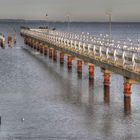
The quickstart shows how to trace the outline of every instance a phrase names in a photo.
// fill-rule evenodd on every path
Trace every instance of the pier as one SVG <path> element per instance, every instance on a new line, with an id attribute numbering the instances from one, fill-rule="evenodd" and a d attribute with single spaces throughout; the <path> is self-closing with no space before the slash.
<path id="1" fill-rule="evenodd" d="M 133 84 L 138 84 L 140 81 L 140 48 L 136 45 L 132 46 L 131 44 L 121 44 L 123 43 L 113 41 L 109 39 L 102 38 L 89 35 L 85 35 L 81 34 L 82 35 L 75 34 L 59 31 L 54 31 L 46 29 L 22 29 L 21 34 L 24 38 L 24 43 L 31 47 L 31 48 L 36 50 L 40 52 L 41 54 L 45 55 L 49 55 L 49 59 L 54 59 L 56 62 L 58 58 L 57 57 L 59 53 L 60 64 L 63 65 L 64 61 L 64 57 L 66 54 L 67 58 L 67 65 L 68 69 L 72 69 L 72 61 L 75 59 L 77 62 L 77 73 L 82 76 L 82 69 L 83 63 L 87 64 L 89 68 L 89 80 L 94 80 L 94 67 L 95 65 L 101 68 L 102 73 L 103 71 L 104 95 L 104 100 L 109 103 L 110 98 L 108 93 L 109 93 L 110 86 L 111 80 L 110 81 L 111 73 L 116 73 L 122 75 L 124 78 L 124 93 L 123 91 L 124 97 L 124 108 L 125 112 L 129 113 L 131 110 L 131 96 L 132 92 L 131 89 Z"/>

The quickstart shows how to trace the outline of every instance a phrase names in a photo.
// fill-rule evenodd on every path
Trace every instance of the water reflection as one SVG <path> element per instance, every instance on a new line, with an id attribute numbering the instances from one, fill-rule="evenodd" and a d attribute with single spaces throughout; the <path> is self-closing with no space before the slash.
<path id="1" fill-rule="evenodd" d="M 89 84 L 88 82 L 89 86 L 89 92 L 88 90 L 89 94 L 88 93 L 89 97 L 88 95 L 88 101 L 90 106 L 93 106 L 94 102 L 94 79 L 89 79 Z"/>
<path id="2" fill-rule="evenodd" d="M 108 86 L 104 85 L 104 102 L 105 104 L 109 104 L 110 100 L 110 86 Z"/>
<path id="3" fill-rule="evenodd" d="M 77 75 L 78 79 L 82 79 L 82 74 L 81 73 L 77 73 Z"/>
<path id="4" fill-rule="evenodd" d="M 127 115 L 131 114 L 131 96 L 128 96 L 124 95 L 124 113 Z"/>
<path id="5" fill-rule="evenodd" d="M 140 138 L 136 136 L 135 138 L 133 135 L 133 130 L 132 125 L 134 120 L 133 120 L 131 115 L 127 116 L 129 115 L 124 115 L 124 117 L 122 121 L 122 125 L 127 126 L 125 127 L 124 128 L 124 132 L 125 136 L 124 134 L 124 140 L 131 140 L 138 139 Z"/>
<path id="6" fill-rule="evenodd" d="M 102 131 L 106 137 L 108 137 L 112 135 L 111 130 L 112 132 L 113 126 L 113 117 L 110 112 L 109 109 L 106 109 L 104 114 L 103 117 L 102 122 L 103 120 L 102 127 Z"/>
<path id="7" fill-rule="evenodd" d="M 69 68 L 67 69 L 68 73 L 72 73 L 72 68 Z"/>

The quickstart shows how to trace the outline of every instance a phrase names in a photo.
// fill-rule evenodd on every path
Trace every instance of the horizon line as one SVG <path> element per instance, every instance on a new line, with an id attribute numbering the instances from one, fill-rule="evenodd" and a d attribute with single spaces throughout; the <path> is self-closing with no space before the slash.
<path id="1" fill-rule="evenodd" d="M 14 18 L 12 19 L 8 18 L 10 19 L 6 18 L 7 19 L 2 18 L 2 20 L 0 17 L 0 22 L 3 21 L 18 21 L 16 22 L 21 21 L 25 21 L 23 22 L 30 21 L 37 21 L 50 22 L 59 22 L 62 23 L 60 22 L 65 23 L 69 22 L 67 21 L 65 21 L 61 20 L 63 21 L 59 20 L 55 20 L 57 21 L 52 20 L 38 19 L 18 19 Z M 71 22 L 75 22 L 80 23 L 78 22 L 84 23 L 88 22 L 89 23 L 107 23 L 110 21 L 70 21 Z M 140 23 L 140 21 L 113 21 L 110 23 Z"/>

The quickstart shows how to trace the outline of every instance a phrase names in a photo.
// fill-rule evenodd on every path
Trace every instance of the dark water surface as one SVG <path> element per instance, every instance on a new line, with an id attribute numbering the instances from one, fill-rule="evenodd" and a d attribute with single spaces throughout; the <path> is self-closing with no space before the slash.
<path id="1" fill-rule="evenodd" d="M 85 64 L 83 68 L 83 75 L 82 79 L 77 77 L 76 68 L 76 61 L 73 62 L 73 69 L 71 72 L 67 70 L 66 60 L 64 66 L 60 66 L 59 61 L 55 62 L 47 57 L 42 56 L 33 51 L 34 50 L 27 49 L 23 42 L 23 40 L 18 34 L 17 39 L 17 45 L 10 49 L 7 46 L 5 50 L 0 49 L 0 115 L 2 118 L 2 123 L 0 127 L 0 140 L 113 140 L 140 140 L 140 85 L 133 85 L 132 92 L 132 111 L 130 115 L 125 115 L 123 108 L 123 77 L 112 73 L 111 78 L 110 100 L 109 104 L 104 103 L 103 96 L 103 74 L 99 67 L 95 67 L 95 79 L 94 83 L 90 83 L 88 79 L 88 69 Z M 19 24 L 0 23 L 0 30 L 6 35 L 13 35 L 13 28 L 19 31 Z M 72 29 L 76 28 L 78 32 L 85 30 L 89 27 L 91 32 L 92 30 L 98 28 L 94 25 L 85 25 L 85 29 L 82 24 L 77 27 L 73 25 Z M 56 28 L 66 30 L 66 26 L 58 24 Z M 30 23 L 33 27 L 39 26 L 39 23 Z M 139 25 L 137 31 L 139 31 L 140 27 Z M 125 27 L 119 24 L 118 26 Z M 102 30 L 105 31 L 104 27 Z"/>

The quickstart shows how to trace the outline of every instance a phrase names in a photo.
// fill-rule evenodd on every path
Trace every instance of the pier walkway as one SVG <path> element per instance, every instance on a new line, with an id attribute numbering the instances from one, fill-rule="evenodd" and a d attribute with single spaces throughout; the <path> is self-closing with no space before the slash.
<path id="1" fill-rule="evenodd" d="M 31 30 L 22 29 L 21 34 L 24 38 L 25 44 L 27 44 L 32 47 L 30 48 L 36 49 L 46 56 L 49 53 L 50 58 L 54 57 L 54 60 L 57 60 L 57 51 L 61 52 L 60 53 L 60 64 L 64 64 L 64 55 L 68 55 L 67 60 L 68 68 L 71 69 L 72 67 L 72 60 L 75 59 L 77 60 L 77 70 L 78 74 L 82 74 L 82 66 L 83 62 L 88 64 L 89 68 L 89 79 L 92 80 L 94 79 L 94 65 L 95 65 L 99 66 L 104 74 L 103 73 L 104 79 L 104 87 L 105 95 L 104 99 L 108 101 L 109 101 L 109 97 L 108 93 L 110 84 L 110 77 L 111 73 L 116 73 L 122 75 L 124 78 L 124 108 L 126 112 L 130 112 L 131 108 L 131 85 L 140 82 L 140 49 L 137 45 L 132 46 L 132 44 L 121 44 L 123 43 L 113 41 L 106 38 L 101 38 L 88 35 L 81 35 L 69 33 L 65 33 L 65 32 L 40 29 L 29 29 Z"/>

